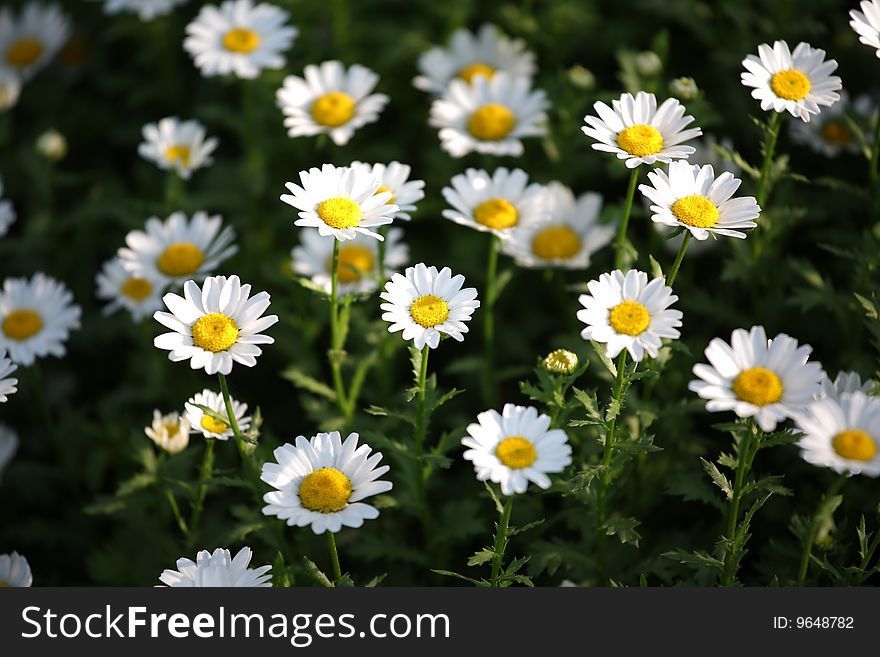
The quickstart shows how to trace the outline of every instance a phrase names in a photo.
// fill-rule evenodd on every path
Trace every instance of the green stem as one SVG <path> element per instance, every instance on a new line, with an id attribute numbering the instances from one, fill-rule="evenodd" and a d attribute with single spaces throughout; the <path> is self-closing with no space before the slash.
<path id="1" fill-rule="evenodd" d="M 166 211 L 171 213 L 181 209 L 182 202 L 184 195 L 184 185 L 183 181 L 176 171 L 173 169 L 168 171 L 166 179 L 165 195 Z"/>
<path id="2" fill-rule="evenodd" d="M 514 496 L 510 495 L 505 502 L 498 527 L 494 548 L 494 552 L 490 582 L 492 587 L 499 587 L 498 579 L 501 569 L 504 554 L 508 540 L 508 536 L 509 524 Z"/>
<path id="3" fill-rule="evenodd" d="M 615 256 L 614 263 L 615 269 L 621 269 L 623 265 L 626 240 L 628 225 L 631 213 L 636 186 L 639 175 L 639 167 L 633 168 L 630 176 L 624 208 L 615 242 Z"/>
<path id="4" fill-rule="evenodd" d="M 163 467 L 167 457 L 167 453 L 161 452 L 158 458 L 156 467 L 157 477 L 157 486 L 167 501 L 171 509 L 178 527 L 184 536 L 188 535 L 189 531 L 186 523 L 182 516 L 178 503 L 172 489 L 165 484 L 163 472 Z"/>
<path id="5" fill-rule="evenodd" d="M 194 536 L 198 530 L 208 486 L 208 482 L 213 474 L 215 439 L 206 439 L 206 445 L 199 473 L 199 483 L 191 514 L 190 527 Z M 228 409 L 226 413 L 231 414 Z"/>
<path id="6" fill-rule="evenodd" d="M 670 287 L 672 286 L 676 277 L 690 242 L 692 235 L 690 231 L 685 230 L 684 236 L 671 270 L 667 278 L 666 285 Z"/>
<path id="7" fill-rule="evenodd" d="M 351 419 L 351 410 L 348 403 L 341 369 L 342 349 L 343 347 L 339 330 L 338 271 L 340 245 L 339 240 L 334 239 L 334 244 L 331 269 L 330 329 L 331 335 L 331 348 L 328 355 L 331 367 L 334 387 L 336 393 L 337 403 L 347 422 Z"/>
<path id="8" fill-rule="evenodd" d="M 874 554 L 880 545 L 880 529 L 878 529 L 874 535 L 872 540 L 863 556 L 859 567 L 860 573 L 857 578 L 856 585 L 859 586 L 869 577 L 871 573 L 866 571 Z"/>
<path id="9" fill-rule="evenodd" d="M 489 250 L 487 259 L 486 282 L 486 301 L 484 311 L 484 356 L 485 360 L 484 369 L 484 401 L 490 407 L 494 406 L 497 395 L 497 386 L 495 378 L 494 347 L 494 307 L 497 300 L 495 287 L 497 274 L 499 238 L 493 233 L 489 243 Z"/>
<path id="10" fill-rule="evenodd" d="M 334 580 L 334 584 L 338 585 L 342 578 L 342 576 L 338 552 L 335 540 L 334 533 L 330 531 L 327 531 L 328 543 L 331 558 Z"/>
<path id="11" fill-rule="evenodd" d="M 834 481 L 825 495 L 819 503 L 819 508 L 813 516 L 804 543 L 801 556 L 797 582 L 797 586 L 803 586 L 807 575 L 812 551 L 818 531 L 820 518 L 819 511 L 825 504 L 827 500 L 836 495 L 842 488 L 846 480 L 846 476 L 840 474 Z"/>
<path id="12" fill-rule="evenodd" d="M 731 586 L 735 580 L 739 565 L 737 541 L 738 521 L 744 481 L 748 475 L 753 461 L 760 447 L 760 440 L 763 432 L 755 427 L 753 422 L 749 420 L 748 429 L 738 451 L 738 460 L 730 506 L 729 505 L 726 526 L 726 538 L 730 542 L 725 553 L 722 586 Z"/>
<path id="13" fill-rule="evenodd" d="M 763 211 L 768 196 L 771 190 L 769 178 L 769 172 L 774 158 L 776 145 L 782 118 L 781 112 L 773 112 L 768 124 L 767 135 L 767 141 L 764 147 L 764 153 L 760 179 L 759 179 L 756 197 L 757 202 Z"/>
<path id="14" fill-rule="evenodd" d="M 416 454 L 416 484 L 417 500 L 424 537 L 427 545 L 431 545 L 430 535 L 431 531 L 431 524 L 426 490 L 427 486 L 427 475 L 424 463 L 425 440 L 426 438 L 428 418 L 426 414 L 426 388 L 428 364 L 430 349 L 427 343 L 423 348 L 419 373 L 417 381 L 418 395 L 418 410 L 416 422 L 415 444 Z"/>

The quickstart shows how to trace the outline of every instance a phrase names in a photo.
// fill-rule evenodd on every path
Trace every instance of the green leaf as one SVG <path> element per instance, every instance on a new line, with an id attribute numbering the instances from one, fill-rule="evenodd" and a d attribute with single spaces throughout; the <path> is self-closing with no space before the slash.
<path id="1" fill-rule="evenodd" d="M 307 573 L 312 576 L 316 583 L 324 587 L 333 588 L 333 583 L 320 569 L 316 564 L 306 557 L 303 557 Z"/>
<path id="2" fill-rule="evenodd" d="M 519 527 L 509 527 L 508 536 L 512 537 L 544 524 L 545 519 L 538 519 L 540 520 L 533 521 Z"/>
<path id="3" fill-rule="evenodd" d="M 715 485 L 723 492 L 728 501 L 732 499 L 733 495 L 732 485 L 725 475 L 721 474 L 716 465 L 701 457 L 700 460 L 704 470 L 710 477 Z"/>
<path id="4" fill-rule="evenodd" d="M 592 347 L 602 363 L 612 376 L 616 378 L 617 374 L 617 369 L 615 364 L 606 354 L 606 350 L 605 346 L 590 339 L 590 343 Z"/>
<path id="5" fill-rule="evenodd" d="M 662 268 L 660 264 L 653 256 L 654 255 L 649 255 L 649 259 L 651 274 L 652 278 L 663 278 L 664 276 Z"/>
<path id="6" fill-rule="evenodd" d="M 378 587 L 381 583 L 387 576 L 386 572 L 382 574 L 378 575 L 367 582 L 364 586 L 366 588 L 373 588 Z"/>
<path id="7" fill-rule="evenodd" d="M 707 569 L 716 569 L 723 572 L 724 566 L 724 562 L 714 557 L 703 551 L 697 551 L 691 552 L 681 549 L 676 549 L 662 554 L 663 557 L 677 561 L 680 563 Z"/>
<path id="8" fill-rule="evenodd" d="M 483 483 L 491 498 L 494 501 L 496 509 L 499 514 L 503 513 L 504 509 L 504 504 L 495 491 L 489 483 L 484 481 Z"/>
<path id="9" fill-rule="evenodd" d="M 864 310 L 866 315 L 870 319 L 880 319 L 877 309 L 872 300 L 869 299 L 855 292 L 853 294 Z"/>
<path id="10" fill-rule="evenodd" d="M 467 566 L 478 566 L 490 562 L 494 558 L 495 554 L 494 550 L 491 548 L 483 548 L 470 557 L 467 562 Z"/>
<path id="11" fill-rule="evenodd" d="M 641 523 L 637 519 L 629 517 L 623 517 L 621 518 L 612 518 L 605 523 L 605 531 L 608 536 L 616 535 L 622 544 L 632 544 L 636 547 L 639 547 L 640 534 L 635 530 Z"/>
<path id="12" fill-rule="evenodd" d="M 284 558 L 280 550 L 276 555 L 276 557 L 272 567 L 272 586 L 275 588 L 286 588 L 291 586 L 290 578 L 286 567 Z"/>
<path id="13" fill-rule="evenodd" d="M 466 581 L 479 587 L 490 587 L 490 582 L 483 580 L 477 580 L 455 572 L 441 569 L 431 569 L 431 572 L 441 575 L 455 578 Z"/>

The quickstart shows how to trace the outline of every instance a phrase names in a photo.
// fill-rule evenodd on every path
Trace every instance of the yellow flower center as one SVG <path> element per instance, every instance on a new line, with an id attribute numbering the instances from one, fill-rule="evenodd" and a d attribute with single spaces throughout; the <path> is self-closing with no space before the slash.
<path id="1" fill-rule="evenodd" d="M 671 210 L 675 217 L 682 223 L 692 227 L 707 228 L 713 227 L 719 221 L 719 213 L 717 208 L 707 197 L 697 194 L 693 194 L 681 198 L 675 201 L 671 206 Z"/>
<path id="2" fill-rule="evenodd" d="M 579 236 L 569 225 L 558 225 L 545 228 L 536 233 L 532 242 L 532 251 L 538 257 L 545 260 L 567 260 L 578 254 L 581 249 L 581 240 Z"/>
<path id="3" fill-rule="evenodd" d="M 3 333 L 9 338 L 14 340 L 23 341 L 39 333 L 43 327 L 43 322 L 41 317 L 36 311 L 29 309 L 17 309 L 9 313 L 4 319 L 2 325 Z"/>
<path id="4" fill-rule="evenodd" d="M 180 429 L 180 422 L 168 422 L 163 424 L 163 428 L 166 433 L 170 436 L 177 434 Z M 203 416 L 204 418 L 208 416 Z M 204 427 L 204 423 L 202 426 Z"/>
<path id="5" fill-rule="evenodd" d="M 391 194 L 390 198 L 386 202 L 386 204 L 393 204 L 395 201 L 395 196 L 393 192 L 389 187 L 382 185 L 377 190 L 374 195 L 377 195 L 381 193 L 387 192 Z"/>
<path id="6" fill-rule="evenodd" d="M 496 449 L 496 456 L 504 465 L 512 469 L 521 469 L 531 466 L 537 458 L 537 454 L 533 444 L 528 440 L 520 436 L 511 436 L 500 441 Z"/>
<path id="7" fill-rule="evenodd" d="M 847 126 L 841 122 L 833 121 L 827 121 L 821 128 L 821 137 L 826 143 L 837 146 L 845 146 L 850 145 L 853 141 L 853 135 Z"/>
<path id="8" fill-rule="evenodd" d="M 343 473 L 335 468 L 320 468 L 302 479 L 299 489 L 299 496 L 302 506 L 308 510 L 323 513 L 333 513 L 342 510 L 347 504 L 352 492 L 351 480 Z"/>
<path id="9" fill-rule="evenodd" d="M 495 230 L 510 228 L 518 224 L 518 212 L 515 206 L 505 199 L 501 198 L 492 198 L 481 203 L 474 209 L 474 219 L 479 223 Z"/>
<path id="10" fill-rule="evenodd" d="M 33 37 L 26 36 L 19 39 L 12 43 L 7 50 L 6 55 L 6 60 L 9 65 L 14 68 L 25 68 L 37 61 L 44 51 L 44 47 L 41 41 Z"/>
<path id="11" fill-rule="evenodd" d="M 739 399 L 757 406 L 762 406 L 778 402 L 782 396 L 784 388 L 778 375 L 771 370 L 761 367 L 756 367 L 741 371 L 734 380 L 732 386 L 733 391 Z"/>
<path id="12" fill-rule="evenodd" d="M 474 77 L 481 74 L 487 78 L 492 78 L 495 72 L 495 69 L 487 64 L 480 62 L 475 62 L 459 70 L 457 76 L 468 83 L 472 82 Z"/>
<path id="13" fill-rule="evenodd" d="M 416 323 L 425 328 L 434 327 L 446 321 L 449 313 L 449 307 L 445 300 L 433 295 L 423 295 L 413 301 L 410 307 L 410 312 L 411 316 Z"/>
<path id="14" fill-rule="evenodd" d="M 187 146 L 183 145 L 174 145 L 166 148 L 165 153 L 166 158 L 169 164 L 173 165 L 179 162 L 181 164 L 185 167 L 189 167 L 189 161 L 191 153 L 191 149 Z"/>
<path id="15" fill-rule="evenodd" d="M 229 429 L 229 424 L 214 418 L 206 414 L 203 414 L 200 423 L 201 427 L 207 431 L 212 433 L 221 434 L 221 435 Z M 172 433 L 176 433 L 177 429 L 176 427 Z"/>
<path id="16" fill-rule="evenodd" d="M 204 255 L 201 249 L 191 242 L 176 242 L 169 245 L 156 260 L 156 267 L 164 274 L 171 277 L 178 277 L 188 275 L 197 271 L 204 261 Z"/>
<path id="17" fill-rule="evenodd" d="M 223 38 L 223 45 L 225 49 L 232 52 L 245 54 L 253 51 L 260 45 L 261 39 L 260 35 L 256 31 L 246 28 L 233 28 L 226 33 Z"/>
<path id="18" fill-rule="evenodd" d="M 637 336 L 644 332 L 649 326 L 651 319 L 650 315 L 646 307 L 642 304 L 635 301 L 628 300 L 620 303 L 615 306 L 610 310 L 609 321 L 610 325 L 617 333 L 632 336 Z"/>
<path id="19" fill-rule="evenodd" d="M 153 291 L 153 285 L 149 280 L 138 277 L 131 277 L 126 280 L 121 287 L 121 291 L 123 295 L 135 301 L 142 301 L 148 297 Z"/>
<path id="20" fill-rule="evenodd" d="M 334 197 L 323 201 L 317 205 L 316 211 L 319 217 L 324 223 L 333 228 L 341 230 L 359 226 L 363 213 L 358 203 L 349 198 L 343 197 Z"/>
<path id="21" fill-rule="evenodd" d="M 483 105 L 473 112 L 469 118 L 467 124 L 468 131 L 479 140 L 496 141 L 505 138 L 515 127 L 517 122 L 514 114 L 505 106 L 495 103 L 489 103 Z"/>
<path id="22" fill-rule="evenodd" d="M 803 100 L 809 93 L 811 89 L 811 83 L 808 77 L 801 72 L 793 69 L 789 69 L 777 73 L 772 76 L 770 83 L 772 91 L 779 97 L 788 100 L 796 101 Z"/>
<path id="23" fill-rule="evenodd" d="M 877 452 L 877 444 L 873 438 L 865 431 L 857 429 L 849 429 L 836 434 L 832 439 L 832 445 L 835 452 L 842 458 L 859 461 L 871 461 L 875 456 Z"/>
<path id="24" fill-rule="evenodd" d="M 340 282 L 348 284 L 358 282 L 363 276 L 373 271 L 375 264 L 375 259 L 372 251 L 368 248 L 361 245 L 353 244 L 339 247 L 338 270 L 338 278 Z M 332 269 L 332 256 L 328 262 L 328 270 Z"/>
<path id="25" fill-rule="evenodd" d="M 239 330 L 234 321 L 226 315 L 221 313 L 209 313 L 199 318 L 192 326 L 193 345 L 214 353 L 227 350 L 236 342 L 239 336 Z"/>
<path id="26" fill-rule="evenodd" d="M 649 125 L 643 124 L 638 124 L 624 128 L 617 136 L 617 143 L 619 147 L 631 155 L 639 157 L 643 157 L 659 153 L 664 148 L 664 142 L 662 134 L 655 128 Z"/>
<path id="27" fill-rule="evenodd" d="M 338 127 L 350 121 L 354 115 L 357 105 L 355 100 L 349 95 L 340 91 L 331 91 L 320 96 L 313 101 L 310 112 L 313 118 L 318 124 L 331 127 Z"/>

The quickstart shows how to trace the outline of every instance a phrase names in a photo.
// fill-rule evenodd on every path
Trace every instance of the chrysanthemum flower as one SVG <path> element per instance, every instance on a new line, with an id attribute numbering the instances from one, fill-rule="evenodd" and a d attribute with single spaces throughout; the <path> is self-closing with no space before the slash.
<path id="1" fill-rule="evenodd" d="M 595 102 L 594 108 L 599 117 L 588 115 L 583 118 L 588 125 L 581 128 L 583 133 L 597 142 L 592 145 L 592 149 L 613 153 L 620 159 L 625 160 L 626 167 L 635 168 L 641 164 L 668 163 L 675 159 L 686 158 L 694 152 L 694 147 L 682 143 L 703 134 L 700 128 L 684 129 L 695 119 L 689 115 L 684 115 L 685 109 L 675 98 L 668 98 L 657 108 L 657 100 L 654 94 L 639 91 L 635 97 L 628 93 L 623 94 L 619 100 L 613 100 L 611 107 L 602 102 Z"/>
<path id="2" fill-rule="evenodd" d="M 223 219 L 220 215 L 209 216 L 206 212 L 198 211 L 188 220 L 183 212 L 174 212 L 164 222 L 155 217 L 148 219 L 144 231 L 136 230 L 129 232 L 125 239 L 128 248 L 119 249 L 119 255 L 125 268 L 132 273 L 151 280 L 155 279 L 178 285 L 189 279 L 201 280 L 226 259 L 238 251 L 234 243 L 235 233 L 233 226 L 223 227 Z"/>
<path id="3" fill-rule="evenodd" d="M 390 322 L 389 333 L 401 331 L 403 340 L 413 340 L 415 348 L 422 349 L 427 345 L 434 350 L 439 344 L 441 334 L 450 336 L 460 342 L 464 339 L 463 334 L 468 332 L 467 322 L 471 319 L 473 313 L 480 305 L 475 288 L 461 288 L 465 281 L 461 274 L 453 276 L 448 266 L 438 272 L 436 267 L 421 263 L 406 269 L 405 275 L 394 274 L 379 297 L 384 301 L 380 307 L 383 311 L 382 320 Z"/>
<path id="4" fill-rule="evenodd" d="M 110 302 L 104 308 L 105 314 L 109 314 L 122 307 L 128 310 L 137 322 L 162 308 L 161 298 L 165 282 L 157 279 L 153 280 L 132 273 L 125 268 L 121 260 L 117 257 L 105 262 L 101 272 L 96 276 L 97 290 L 97 296 Z"/>
<path id="5" fill-rule="evenodd" d="M 7 200 L 0 200 L 0 237 L 4 236 L 8 231 L 9 227 L 16 219 L 16 215 L 11 202 Z M 2 178 L 0 178 L 0 198 L 2 198 L 3 190 L 3 185 Z"/>
<path id="6" fill-rule="evenodd" d="M 185 403 L 185 420 L 189 423 L 191 432 L 196 433 L 201 432 L 205 438 L 212 438 L 220 440 L 226 440 L 235 435 L 230 424 L 215 418 L 205 413 L 199 406 L 205 406 L 228 420 L 229 417 L 222 394 L 205 388 L 201 393 L 197 393 Z M 246 415 L 248 406 L 230 397 L 236 422 L 241 432 L 246 430 L 250 427 L 251 417 Z"/>
<path id="7" fill-rule="evenodd" d="M 11 428 L 4 424 L 0 423 L 0 476 L 2 476 L 3 472 L 14 456 L 17 451 L 20 442 L 17 433 Z"/>
<path id="8" fill-rule="evenodd" d="M 264 495 L 263 514 L 277 516 L 291 526 L 303 527 L 309 525 L 315 534 L 340 531 L 343 526 L 357 528 L 366 520 L 378 518 L 379 512 L 374 506 L 363 502 L 366 498 L 392 490 L 392 483 L 378 478 L 389 471 L 388 465 L 378 466 L 383 456 L 378 452 L 371 455 L 371 448 L 365 444 L 358 445 L 358 433 L 350 433 L 343 443 L 339 431 L 320 433 L 309 439 L 298 435 L 294 445 L 288 443 L 276 448 L 273 454 L 277 462 L 263 463 L 261 479 L 276 489 Z"/>
<path id="9" fill-rule="evenodd" d="M 869 394 L 876 388 L 877 382 L 871 379 L 866 379 L 863 383 L 859 373 L 852 371 L 840 371 L 833 381 L 827 376 L 821 380 L 821 389 L 817 398 L 828 397 L 839 400 L 843 394 L 854 392 L 861 392 Z"/>
<path id="10" fill-rule="evenodd" d="M 46 5 L 32 1 L 27 3 L 17 17 L 8 6 L 0 10 L 0 68 L 9 68 L 25 80 L 30 78 L 46 65 L 55 55 L 68 38 L 70 30 L 68 20 L 56 4 Z"/>
<path id="11" fill-rule="evenodd" d="M 285 64 L 284 52 L 289 49 L 298 33 L 297 28 L 285 24 L 288 13 L 269 3 L 254 4 L 252 0 L 227 0 L 219 6 L 203 5 L 198 15 L 186 28 L 187 36 L 183 44 L 204 77 L 233 74 L 239 78 L 250 79 L 256 78 L 263 69 L 280 70 Z"/>
<path id="12" fill-rule="evenodd" d="M 8 588 L 32 587 L 32 573 L 26 558 L 14 551 L 10 554 L 4 554 L 0 555 L 0 588 Z"/>
<path id="13" fill-rule="evenodd" d="M 471 84 L 477 76 L 492 78 L 498 71 L 528 79 L 535 73 L 534 54 L 526 50 L 525 42 L 519 39 L 511 39 L 500 33 L 494 25 L 484 23 L 476 35 L 461 27 L 453 33 L 448 48 L 434 47 L 420 56 L 417 64 L 420 74 L 413 81 L 414 86 L 421 90 L 437 94 L 444 93 L 451 79 L 459 79 Z"/>
<path id="14" fill-rule="evenodd" d="M 750 196 L 733 198 L 734 194 L 741 184 L 741 180 L 726 171 L 716 177 L 712 165 L 698 166 L 685 161 L 669 163 L 668 173 L 658 169 L 648 173 L 650 185 L 640 185 L 639 189 L 651 202 L 652 221 L 669 226 L 686 228 L 697 240 L 703 241 L 713 234 L 745 239 L 746 234 L 737 229 L 753 228 L 757 225 L 754 220 L 759 216 L 761 210 L 755 198 Z"/>
<path id="15" fill-rule="evenodd" d="M 270 295 L 263 291 L 250 298 L 251 284 L 242 285 L 238 276 L 218 276 L 207 278 L 200 289 L 195 281 L 187 281 L 184 286 L 184 297 L 169 292 L 162 298 L 171 313 L 156 311 L 154 319 L 172 331 L 155 337 L 154 344 L 157 348 L 168 350 L 170 360 L 176 362 L 189 360 L 192 369 L 205 369 L 206 373 L 227 375 L 232 371 L 233 361 L 252 368 L 263 351 L 258 345 L 275 343 L 273 337 L 260 333 L 279 321 L 276 315 L 262 316 L 270 304 Z"/>
<path id="16" fill-rule="evenodd" d="M 792 141 L 805 145 L 826 157 L 835 157 L 842 153 L 858 153 L 861 147 L 847 120 L 847 113 L 857 123 L 868 128 L 878 119 L 877 108 L 871 97 L 865 94 L 858 96 L 852 103 L 846 91 L 840 90 L 840 101 L 821 113 L 817 119 L 808 123 L 800 122 L 790 122 L 789 130 Z M 867 128 L 865 137 L 869 143 L 872 139 L 871 130 Z"/>
<path id="17" fill-rule="evenodd" d="M 354 239 L 359 233 L 383 240 L 382 235 L 370 229 L 391 223 L 399 207 L 391 201 L 391 192 L 380 191 L 381 183 L 379 178 L 359 168 L 344 167 L 340 168 L 325 163 L 321 169 L 314 168 L 300 172 L 301 186 L 291 182 L 285 184 L 291 193 L 280 196 L 282 201 L 298 209 L 299 218 L 293 224 L 297 226 L 317 228 L 320 236 L 331 236 L 341 241 Z"/>
<path id="18" fill-rule="evenodd" d="M 877 57 L 880 57 L 880 0 L 861 0 L 860 7 L 861 11 L 857 10 L 850 10 L 849 14 L 851 18 L 850 25 L 855 32 L 859 35 L 859 41 L 864 44 L 874 48 Z"/>
<path id="19" fill-rule="evenodd" d="M 577 354 L 568 350 L 562 349 L 556 349 L 548 354 L 543 361 L 544 366 L 547 370 L 556 374 L 571 374 L 577 369 L 579 360 Z"/>
<path id="20" fill-rule="evenodd" d="M 570 188 L 554 180 L 544 188 L 543 202 L 547 217 L 544 222 L 530 222 L 511 232 L 510 238 L 502 243 L 502 250 L 513 257 L 517 264 L 524 267 L 557 267 L 571 269 L 584 269 L 589 266 L 591 255 L 610 242 L 614 235 L 614 226 L 597 224 L 603 198 L 598 193 L 588 192 L 581 195 L 576 199 Z"/>
<path id="21" fill-rule="evenodd" d="M 429 125 L 438 128 L 442 147 L 454 157 L 462 157 L 472 152 L 501 156 L 507 155 L 519 157 L 523 152 L 522 138 L 546 135 L 547 117 L 545 111 L 550 105 L 543 90 L 532 90 L 530 79 L 499 73 L 489 79 L 479 75 L 470 83 L 455 79 L 451 81 L 444 95 L 432 103 Z"/>
<path id="22" fill-rule="evenodd" d="M 547 415 L 539 415 L 536 408 L 506 404 L 501 414 L 494 410 L 484 411 L 477 416 L 478 422 L 467 426 L 469 436 L 462 438 L 462 445 L 468 448 L 464 453 L 464 458 L 473 462 L 478 480 L 495 482 L 501 485 L 502 493 L 508 495 L 524 493 L 531 481 L 544 490 L 550 487 L 551 481 L 547 474 L 562 472 L 572 461 L 571 450 L 566 433 L 560 429 L 550 429 L 551 418 Z"/>
<path id="23" fill-rule="evenodd" d="M 795 419 L 798 427 L 804 434 L 797 444 L 801 449 L 801 456 L 808 462 L 814 465 L 831 468 L 837 473 L 853 475 L 863 474 L 872 477 L 880 477 L 880 399 L 868 396 L 860 390 L 842 394 L 839 398 L 827 397 L 810 403 L 804 411 L 796 414 Z"/>
<path id="24" fill-rule="evenodd" d="M 374 71 L 356 63 L 346 70 L 341 62 L 334 60 L 304 67 L 304 77 L 287 76 L 277 94 L 277 102 L 285 116 L 284 124 L 290 137 L 310 136 L 327 133 L 336 145 L 344 145 L 349 141 L 357 129 L 376 121 L 389 99 L 387 95 L 371 93 L 380 79 Z"/>
<path id="25" fill-rule="evenodd" d="M 820 389 L 819 383 L 824 375 L 821 364 L 808 361 L 812 348 L 808 345 L 799 346 L 796 340 L 785 334 L 778 334 L 775 338 L 768 340 L 763 326 L 754 326 L 748 331 L 741 329 L 733 330 L 730 345 L 715 337 L 704 351 L 710 364 L 696 364 L 692 372 L 700 379 L 689 382 L 689 389 L 708 401 L 705 408 L 710 412 L 733 410 L 741 418 L 754 417 L 762 431 L 773 431 L 779 422 L 792 417 L 809 403 Z"/>
<path id="26" fill-rule="evenodd" d="M 170 454 L 176 454 L 184 450 L 188 445 L 189 441 L 190 425 L 189 421 L 176 412 L 163 415 L 157 408 L 153 413 L 152 425 L 144 429 L 146 435 L 162 450 Z"/>
<path id="27" fill-rule="evenodd" d="M 182 179 L 189 179 L 193 171 L 209 165 L 213 162 L 211 155 L 219 143 L 216 138 L 206 138 L 205 126 L 195 120 L 181 121 L 176 117 L 167 117 L 158 122 L 145 125 L 142 131 L 144 142 L 139 145 L 138 152 L 142 157 L 155 163 L 161 169 L 166 170 L 173 169 Z"/>
<path id="28" fill-rule="evenodd" d="M 386 202 L 396 204 L 400 209 L 393 215 L 395 219 L 411 220 L 410 212 L 416 209 L 416 203 L 424 198 L 424 180 L 409 180 L 411 166 L 394 161 L 388 164 L 377 163 L 372 165 L 356 161 L 351 164 L 352 169 L 362 169 L 380 180 L 380 186 L 377 192 L 390 192 L 392 197 Z"/>
<path id="29" fill-rule="evenodd" d="M 836 92 L 842 88 L 841 78 L 830 75 L 838 67 L 835 60 L 825 60 L 825 51 L 813 48 L 804 42 L 799 43 L 792 53 L 786 41 L 776 41 L 773 46 L 763 44 L 758 47 L 759 56 L 749 55 L 743 60 L 744 71 L 741 78 L 743 86 L 754 88 L 750 95 L 761 102 L 761 108 L 765 111 L 772 109 L 777 112 L 787 111 L 793 116 L 809 122 L 812 115 L 820 113 L 820 106 L 831 106 L 841 98 Z"/>
<path id="30" fill-rule="evenodd" d="M 211 553 L 205 550 L 198 552 L 196 562 L 186 558 L 179 558 L 176 564 L 177 570 L 165 569 L 159 578 L 162 583 L 169 587 L 271 587 L 271 564 L 255 568 L 248 567 L 252 558 L 252 550 L 248 547 L 244 547 L 233 558 L 229 549 L 217 548 Z"/>
<path id="31" fill-rule="evenodd" d="M 169 14 L 174 8 L 187 2 L 187 0 L 103 0 L 104 4 L 103 8 L 105 13 L 110 15 L 117 14 L 121 12 L 128 12 L 137 13 L 141 21 L 150 21 L 155 18 Z"/>
<path id="32" fill-rule="evenodd" d="M 543 186 L 537 183 L 529 184 L 528 176 L 523 170 L 500 167 L 490 176 L 486 170 L 467 169 L 464 174 L 458 174 L 451 179 L 451 187 L 443 187 L 442 194 L 452 208 L 443 210 L 442 214 L 446 218 L 479 231 L 491 232 L 505 239 L 517 227 L 534 224 L 547 218 L 547 210 L 544 203 Z"/>
<path id="33" fill-rule="evenodd" d="M 8 396 L 16 392 L 18 380 L 17 378 L 7 378 L 17 370 L 16 365 L 6 357 L 6 353 L 4 349 L 0 349 L 0 402 L 8 402 Z"/>
<path id="34" fill-rule="evenodd" d="M 378 288 L 379 260 L 378 242 L 372 238 L 359 234 L 355 239 L 342 243 L 339 248 L 338 265 L 338 295 L 358 294 L 370 294 Z M 296 273 L 310 278 L 311 282 L 320 287 L 330 294 L 332 286 L 332 265 L 334 242 L 321 237 L 316 231 L 302 231 L 301 236 L 301 244 L 292 250 L 292 268 Z M 400 241 L 404 232 L 393 227 L 385 236 L 385 269 L 389 275 L 409 261 L 409 248 Z"/>
<path id="35" fill-rule="evenodd" d="M 681 326 L 682 312 L 669 307 L 679 299 L 659 276 L 649 281 L 646 273 L 635 270 L 624 272 L 616 270 L 601 275 L 599 279 L 587 283 L 590 294 L 580 295 L 579 302 L 586 308 L 577 312 L 577 318 L 588 326 L 580 332 L 582 338 L 606 344 L 606 353 L 609 358 L 613 358 L 626 348 L 634 361 L 639 362 L 646 356 L 657 358 L 662 338 L 675 339 L 681 337 L 677 327 Z"/>
<path id="36" fill-rule="evenodd" d="M 0 67 L 0 112 L 10 109 L 17 104 L 21 91 L 22 86 L 20 76 L 15 71 Z"/>
<path id="37" fill-rule="evenodd" d="M 73 296 L 64 284 L 42 273 L 37 273 L 29 280 L 22 278 L 9 278 L 4 281 L 0 299 L 0 350 L 7 350 L 12 361 L 21 365 L 32 365 L 37 357 L 43 357 L 50 354 L 60 358 L 66 353 L 65 344 L 70 330 L 79 328 L 81 308 L 73 303 Z"/>

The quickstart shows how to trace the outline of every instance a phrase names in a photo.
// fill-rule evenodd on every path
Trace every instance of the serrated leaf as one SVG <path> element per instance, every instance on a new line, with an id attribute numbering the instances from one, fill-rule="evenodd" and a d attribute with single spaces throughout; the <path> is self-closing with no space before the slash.
<path id="1" fill-rule="evenodd" d="M 489 587 L 490 583 L 485 580 L 477 580 L 455 572 L 441 569 L 431 569 L 431 572 L 441 575 L 451 577 L 469 582 L 479 587 Z"/>
<path id="2" fill-rule="evenodd" d="M 605 531 L 608 536 L 616 535 L 622 544 L 632 544 L 638 548 L 641 535 L 635 530 L 641 523 L 637 519 L 629 517 L 623 517 L 619 518 L 612 518 L 605 523 Z"/>
<path id="3" fill-rule="evenodd" d="M 467 562 L 467 566 L 478 566 L 493 560 L 495 556 L 494 550 L 490 548 L 483 548 L 470 557 Z"/>
<path id="4" fill-rule="evenodd" d="M 315 582 L 321 586 L 331 588 L 334 586 L 332 582 L 315 563 L 306 557 L 302 557 L 306 567 L 306 572 L 311 575 Z"/>
<path id="5" fill-rule="evenodd" d="M 272 566 L 272 586 L 275 588 L 286 588 L 291 586 L 291 582 L 286 567 L 284 558 L 280 550 L 276 555 L 276 556 Z"/>
<path id="6" fill-rule="evenodd" d="M 700 460 L 704 470 L 710 477 L 715 485 L 724 493 L 725 497 L 728 501 L 732 499 L 733 495 L 732 485 L 725 475 L 724 475 L 718 470 L 717 466 L 704 458 L 700 457 Z"/>
<path id="7" fill-rule="evenodd" d="M 602 363 L 612 376 L 616 378 L 617 374 L 617 368 L 615 364 L 607 355 L 605 346 L 593 340 L 589 340 L 592 347 Z"/>
<path id="8" fill-rule="evenodd" d="M 525 532 L 529 530 L 542 525 L 545 521 L 545 519 L 539 519 L 518 527 L 509 526 L 508 536 L 511 537 Z"/>

